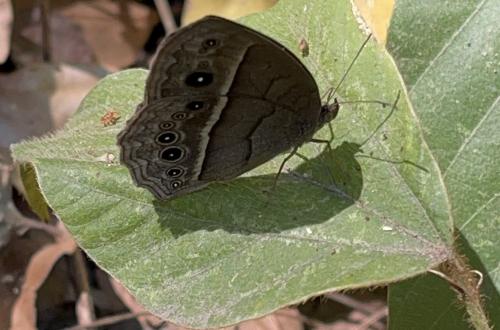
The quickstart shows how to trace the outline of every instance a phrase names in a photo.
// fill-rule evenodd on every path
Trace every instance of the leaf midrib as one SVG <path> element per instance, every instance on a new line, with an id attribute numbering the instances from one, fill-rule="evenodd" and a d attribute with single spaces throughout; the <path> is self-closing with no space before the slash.
<path id="1" fill-rule="evenodd" d="M 417 124 L 423 144 L 428 151 L 433 162 L 437 169 L 439 180 L 445 194 L 447 208 L 451 229 L 452 231 L 455 226 L 455 220 L 453 216 L 450 196 L 445 181 L 445 175 L 449 167 L 443 172 L 439 165 L 436 158 L 425 137 L 425 136 L 421 121 L 414 109 L 413 104 L 409 101 L 409 106 Z M 407 98 L 411 101 L 416 86 L 420 83 L 437 61 L 453 43 L 453 42 L 460 34 L 469 23 L 479 12 L 486 2 L 486 0 L 482 0 L 476 7 L 473 12 L 469 15 L 455 32 L 449 40 L 438 53 L 429 63 L 425 70 L 420 74 L 415 82 L 407 92 Z M 468 138 L 462 144 L 459 150 L 463 148 Z M 405 80 L 400 76 L 401 81 Z M 455 154 L 454 160 L 457 156 Z M 482 123 L 483 119 L 479 122 Z M 474 131 L 476 131 L 477 125 Z"/>

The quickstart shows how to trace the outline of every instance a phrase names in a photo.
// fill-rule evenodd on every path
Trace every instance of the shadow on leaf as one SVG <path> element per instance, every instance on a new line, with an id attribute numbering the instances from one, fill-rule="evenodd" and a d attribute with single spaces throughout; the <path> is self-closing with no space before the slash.
<path id="1" fill-rule="evenodd" d="M 271 175 L 238 178 L 226 183 L 214 183 L 204 189 L 174 200 L 164 202 L 158 201 L 153 202 L 162 229 L 167 230 L 176 237 L 197 231 L 210 231 L 223 230 L 227 232 L 247 235 L 261 233 L 279 233 L 286 230 L 326 222 L 351 205 L 359 198 L 363 184 L 361 167 L 354 156 L 359 150 L 359 145 L 345 142 L 331 151 L 327 148 L 315 158 L 307 161 L 288 174 L 282 173 L 275 189 L 271 189 L 275 176 Z"/>

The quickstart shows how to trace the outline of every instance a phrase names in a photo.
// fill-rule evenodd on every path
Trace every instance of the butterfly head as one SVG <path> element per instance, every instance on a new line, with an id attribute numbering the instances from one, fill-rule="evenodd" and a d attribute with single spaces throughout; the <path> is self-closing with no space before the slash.
<path id="1" fill-rule="evenodd" d="M 337 115 L 339 110 L 339 104 L 336 98 L 334 98 L 333 103 L 329 103 L 325 104 L 321 107 L 319 125 L 320 127 L 336 118 Z"/>

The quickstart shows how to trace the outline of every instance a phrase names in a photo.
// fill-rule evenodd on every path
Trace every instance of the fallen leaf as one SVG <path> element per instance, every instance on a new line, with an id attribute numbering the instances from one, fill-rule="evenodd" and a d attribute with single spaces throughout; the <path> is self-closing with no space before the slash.
<path id="1" fill-rule="evenodd" d="M 37 291 L 45 281 L 56 262 L 64 255 L 73 254 L 77 246 L 69 233 L 64 229 L 63 225 L 60 221 L 58 225 L 60 230 L 60 234 L 54 243 L 46 245 L 35 253 L 32 257 L 26 270 L 24 282 L 21 288 L 20 294 L 13 307 L 10 330 L 23 329 L 27 330 L 36 329 L 36 307 Z"/>
<path id="2" fill-rule="evenodd" d="M 67 65 L 37 64 L 19 70 L 7 75 L 0 75 L 0 128 L 0 159 L 9 159 L 9 145 L 31 137 L 38 137 L 62 127 L 67 120 L 76 110 L 84 96 L 95 84 L 100 76 L 105 74 L 97 68 L 83 68 Z"/>
<path id="3" fill-rule="evenodd" d="M 186 1 L 185 8 L 183 12 L 182 22 L 184 26 L 207 15 L 216 15 L 231 19 L 235 19 L 243 16 L 262 11 L 271 7 L 278 1 L 276 0 L 243 0 L 245 1 L 237 0 L 214 0 L 210 1 L 198 0 L 191 0 Z"/>
<path id="4" fill-rule="evenodd" d="M 61 11 L 63 15 L 73 20 L 82 30 L 86 41 L 93 50 L 97 62 L 108 70 L 113 71 L 126 67 L 133 63 L 146 41 L 158 18 L 154 11 L 146 6 L 133 1 L 91 0 L 93 1 L 66 1 L 69 3 Z"/>
<path id="5" fill-rule="evenodd" d="M 11 2 L 10 0 L 0 0 L 0 64 L 4 63 L 8 57 L 10 53 L 11 36 L 12 32 L 13 14 Z"/>

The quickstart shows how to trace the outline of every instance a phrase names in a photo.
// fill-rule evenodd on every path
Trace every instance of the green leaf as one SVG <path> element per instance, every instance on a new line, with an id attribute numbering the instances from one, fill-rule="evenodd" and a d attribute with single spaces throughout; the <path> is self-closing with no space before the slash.
<path id="1" fill-rule="evenodd" d="M 453 239 L 447 200 L 437 166 L 421 136 L 417 121 L 404 96 L 400 99 L 396 110 L 370 103 L 344 104 L 338 117 L 332 124 L 335 135 L 331 151 L 322 144 L 307 143 L 299 150 L 308 160 L 294 157 L 287 165 L 292 171 L 282 175 L 275 190 L 268 192 L 284 154 L 230 182 L 213 184 L 203 190 L 166 202 L 156 201 L 150 193 L 134 186 L 126 168 L 117 163 L 116 136 L 126 121 L 104 128 L 99 118 L 109 110 L 119 111 L 123 119 L 128 118 L 142 98 L 146 71 L 130 70 L 111 75 L 102 80 L 83 102 L 79 111 L 64 130 L 53 136 L 16 145 L 13 152 L 17 159 L 32 162 L 45 197 L 89 255 L 103 268 L 123 283 L 147 309 L 164 318 L 189 327 L 218 327 L 265 315 L 279 308 L 331 290 L 383 284 L 413 276 L 439 264 L 447 258 Z M 246 18 L 244 23 L 278 40 L 300 57 L 316 78 L 322 93 L 336 85 L 366 37 L 360 32 L 349 1 L 310 1 L 290 0 L 281 2 L 270 11 Z M 394 64 L 382 48 L 371 41 L 360 56 L 338 94 L 341 101 L 376 100 L 392 102 L 403 88 Z M 299 54 L 299 42 L 303 37 L 309 44 L 309 56 L 303 59 Z M 331 139 L 328 125 L 317 133 L 316 138 Z"/>
<path id="2" fill-rule="evenodd" d="M 490 315 L 494 323 L 498 321 L 498 293 L 500 286 L 499 266 L 500 262 L 500 212 L 500 173 L 497 168 L 500 155 L 500 75 L 500 30 L 497 25 L 500 14 L 500 4 L 498 0 L 480 1 L 422 1 L 400 0 L 397 4 L 390 31 L 388 45 L 404 78 L 417 117 L 424 134 L 425 140 L 438 164 L 441 177 L 446 188 L 452 220 L 463 240 L 459 245 L 470 244 L 470 250 L 466 250 L 467 257 L 479 260 L 474 267 L 483 271 L 486 282 L 490 281 L 494 285 L 481 288 L 486 297 L 487 308 L 495 312 Z M 400 304 L 391 305 L 391 312 L 398 313 L 395 308 L 419 313 L 418 307 L 425 303 L 418 299 L 413 299 L 409 308 Z M 403 295 L 405 290 L 397 290 Z M 396 330 L 403 327 L 395 325 Z"/>
<path id="3" fill-rule="evenodd" d="M 40 188 L 38 184 L 34 168 L 30 163 L 23 163 L 20 167 L 21 176 L 26 193 L 25 197 L 31 209 L 38 217 L 48 223 L 50 216 L 50 212 L 47 204 L 43 196 L 40 192 Z"/>
<path id="4" fill-rule="evenodd" d="M 449 284 L 444 280 L 439 278 L 434 275 L 428 274 L 390 286 L 389 289 L 389 301 L 390 309 L 389 328 L 394 329 L 417 330 L 425 329 L 454 330 L 467 330 L 472 328 L 467 325 L 465 314 L 465 310 L 456 300 L 456 293 L 451 290 Z"/>

